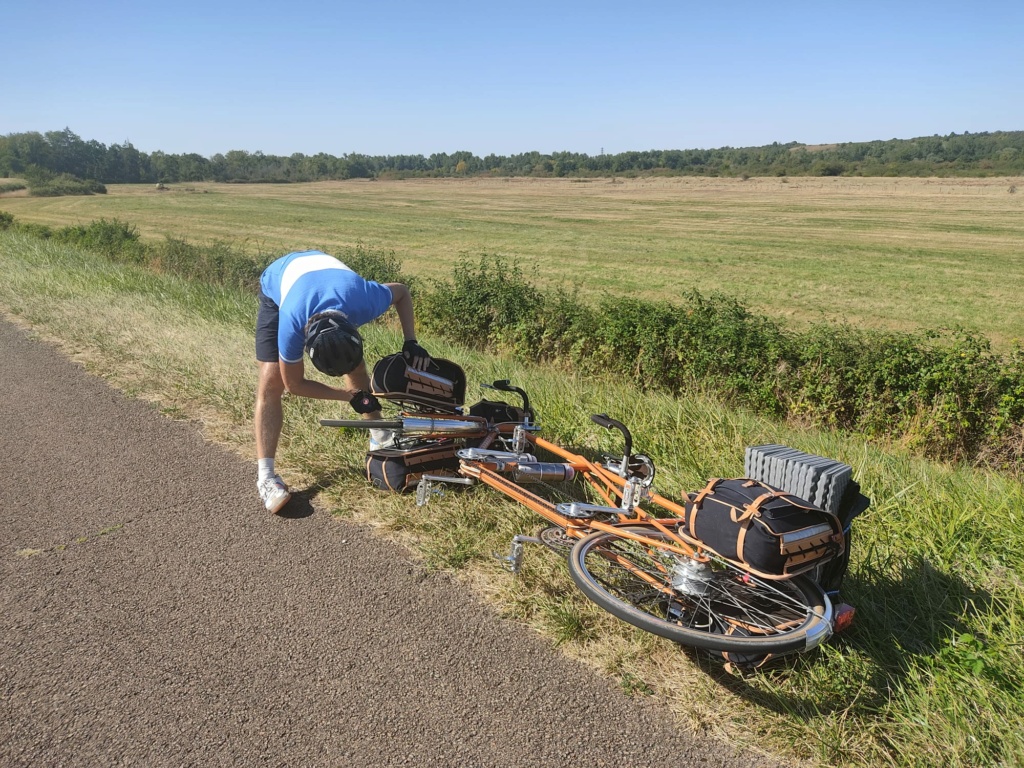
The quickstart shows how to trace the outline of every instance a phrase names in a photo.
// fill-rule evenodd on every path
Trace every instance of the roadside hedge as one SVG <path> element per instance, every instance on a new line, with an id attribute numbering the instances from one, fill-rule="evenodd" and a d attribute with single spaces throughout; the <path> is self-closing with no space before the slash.
<path id="1" fill-rule="evenodd" d="M 845 324 L 819 323 L 801 331 L 785 328 L 769 318 L 755 315 L 732 297 L 689 291 L 678 304 L 631 298 L 607 298 L 594 307 L 563 291 L 542 291 L 531 285 L 517 265 L 486 255 L 477 263 L 460 263 L 452 281 L 436 282 L 417 296 L 419 322 L 431 332 L 478 349 L 492 349 L 598 374 L 628 377 L 642 387 L 677 392 L 699 390 L 751 410 L 820 427 L 853 431 L 898 442 L 929 457 L 978 463 L 1019 474 L 1024 453 L 1024 350 L 1018 345 L 1006 356 L 993 351 L 988 338 L 956 328 L 915 333 L 899 333 L 858 328 Z"/>

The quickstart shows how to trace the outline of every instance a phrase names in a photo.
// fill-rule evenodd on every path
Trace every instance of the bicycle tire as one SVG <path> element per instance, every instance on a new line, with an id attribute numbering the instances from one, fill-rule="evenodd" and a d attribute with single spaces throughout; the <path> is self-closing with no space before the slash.
<path id="1" fill-rule="evenodd" d="M 346 420 L 322 419 L 318 422 L 323 426 L 345 428 L 369 429 L 374 428 L 398 430 L 402 429 L 404 423 L 400 420 L 382 420 L 356 419 Z"/>
<path id="2" fill-rule="evenodd" d="M 812 649 L 832 635 L 831 604 L 820 587 L 804 577 L 778 581 L 760 579 L 714 556 L 699 579 L 687 578 L 685 568 L 692 568 L 696 560 L 612 533 L 596 532 L 577 542 L 569 556 L 569 568 L 574 582 L 589 599 L 616 617 L 646 631 L 684 645 L 717 652 L 779 655 Z M 672 541 L 666 534 L 654 527 L 633 524 L 623 528 L 655 541 Z M 638 576 L 637 570 L 661 582 L 657 588 Z"/>

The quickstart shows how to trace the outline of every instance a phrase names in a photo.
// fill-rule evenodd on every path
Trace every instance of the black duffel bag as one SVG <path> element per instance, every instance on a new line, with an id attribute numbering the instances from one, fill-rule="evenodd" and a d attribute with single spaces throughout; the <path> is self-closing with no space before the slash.
<path id="1" fill-rule="evenodd" d="M 793 495 L 752 479 L 716 479 L 686 503 L 686 519 L 683 530 L 713 552 L 760 576 L 767 578 L 784 578 L 809 571 L 843 554 L 845 546 L 843 529 L 837 516 Z"/>
<path id="2" fill-rule="evenodd" d="M 397 492 L 414 491 L 423 474 L 450 476 L 457 476 L 460 462 L 456 454 L 457 446 L 450 438 L 440 441 L 429 441 L 402 448 L 385 448 L 367 452 L 365 466 L 367 478 L 377 490 Z"/>
<path id="3" fill-rule="evenodd" d="M 462 368 L 454 362 L 440 358 L 432 358 L 425 371 L 419 371 L 407 366 L 402 352 L 382 358 L 374 367 L 371 378 L 371 392 L 375 397 L 427 408 L 439 412 L 453 413 L 464 403 L 466 387 L 466 377 Z"/>

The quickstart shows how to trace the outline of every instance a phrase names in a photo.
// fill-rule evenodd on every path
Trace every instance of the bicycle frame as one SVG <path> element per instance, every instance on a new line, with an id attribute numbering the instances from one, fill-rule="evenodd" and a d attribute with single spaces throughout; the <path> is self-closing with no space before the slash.
<path id="1" fill-rule="evenodd" d="M 676 642 L 716 652 L 739 654 L 737 663 L 811 649 L 829 639 L 837 618 L 827 594 L 805 577 L 760 578 L 691 537 L 686 531 L 687 507 L 653 491 L 655 467 L 649 456 L 632 453 L 632 437 L 625 425 L 601 413 L 590 417 L 597 425 L 620 431 L 626 445 L 621 458 L 590 459 L 538 435 L 526 393 L 503 380 L 487 387 L 522 396 L 522 419 L 496 424 L 467 412 L 443 413 L 407 410 L 394 420 L 365 421 L 321 420 L 325 426 L 391 429 L 416 441 L 429 440 L 456 441 L 457 467 L 443 470 L 457 474 L 422 474 L 416 489 L 416 505 L 426 505 L 435 483 L 469 485 L 481 483 L 538 515 L 549 524 L 538 536 L 514 535 L 509 556 L 496 555 L 508 571 L 519 572 L 525 542 L 537 542 L 566 555 L 572 579 L 588 598 L 625 622 Z M 548 490 L 535 492 L 529 484 L 542 483 Z"/>
<path id="2" fill-rule="evenodd" d="M 591 518 L 581 519 L 563 515 L 554 503 L 535 494 L 505 476 L 484 459 L 462 459 L 460 474 L 480 481 L 535 512 L 574 538 L 582 538 L 595 531 L 617 532 L 624 537 L 654 545 L 654 541 L 619 528 L 624 523 L 648 523 L 669 536 L 675 545 L 659 544 L 660 548 L 700 560 L 706 559 L 700 554 L 699 545 L 686 539 L 671 528 L 684 520 L 685 508 L 655 493 L 645 494 L 649 502 L 669 512 L 671 516 L 662 518 L 652 516 L 639 506 L 639 499 L 623 508 L 622 501 L 626 496 L 631 482 L 601 465 L 536 435 L 524 432 L 526 441 L 531 445 L 559 457 L 577 475 L 581 475 L 608 505 L 604 510 L 609 516 L 615 513 L 617 526 Z M 515 471 L 515 462 L 504 462 L 503 471 Z"/>

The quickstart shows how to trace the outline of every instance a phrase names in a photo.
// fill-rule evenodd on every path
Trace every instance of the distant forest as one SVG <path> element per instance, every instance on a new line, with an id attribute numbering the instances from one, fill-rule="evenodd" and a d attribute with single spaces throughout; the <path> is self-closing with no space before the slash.
<path id="1" fill-rule="evenodd" d="M 470 152 L 377 156 L 346 154 L 339 157 L 324 153 L 281 156 L 237 150 L 206 157 L 196 154 L 144 153 L 128 142 L 107 146 L 94 140 L 86 141 L 67 128 L 62 131 L 14 133 L 0 137 L 0 177 L 24 177 L 45 181 L 59 176 L 104 183 L 263 182 L 279 183 L 360 178 L 390 178 L 484 176 L 576 177 L 603 176 L 682 175 L 737 177 L 770 176 L 1004 176 L 1024 174 L 1024 131 L 1002 131 L 811 146 L 795 142 L 743 148 L 634 151 L 596 155 L 568 152 L 476 156 Z"/>

